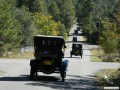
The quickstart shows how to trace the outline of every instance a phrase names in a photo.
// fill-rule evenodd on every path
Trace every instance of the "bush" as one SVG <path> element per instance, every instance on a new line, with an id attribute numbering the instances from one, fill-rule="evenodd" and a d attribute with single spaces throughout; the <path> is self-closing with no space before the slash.
<path id="1" fill-rule="evenodd" d="M 120 67 L 119 69 L 115 70 L 117 69 L 105 69 L 100 71 L 96 73 L 96 75 L 100 83 L 100 85 L 104 85 L 105 86 L 111 84 L 110 82 L 113 82 L 111 83 L 115 86 L 119 86 L 120 88 Z"/>
<path id="2" fill-rule="evenodd" d="M 94 62 L 102 62 L 102 60 L 101 56 L 105 55 L 104 54 L 104 51 L 102 49 L 96 48 L 98 49 L 92 49 L 91 54 L 92 52 L 91 61 Z"/>
<path id="3" fill-rule="evenodd" d="M 101 56 L 102 61 L 105 62 L 120 62 L 120 55 L 116 53 L 117 54 L 110 53 L 112 54 L 106 54 L 103 56 Z"/>

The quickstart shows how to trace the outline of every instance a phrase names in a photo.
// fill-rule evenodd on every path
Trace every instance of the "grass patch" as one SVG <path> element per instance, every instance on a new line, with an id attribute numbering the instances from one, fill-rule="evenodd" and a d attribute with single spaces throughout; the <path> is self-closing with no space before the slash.
<path id="1" fill-rule="evenodd" d="M 4 73 L 6 72 L 0 71 L 0 75 Z"/>
<path id="2" fill-rule="evenodd" d="M 87 37 L 85 36 L 83 36 L 83 41 L 87 41 Z"/>
<path id="3" fill-rule="evenodd" d="M 107 78 L 112 79 L 112 75 L 113 77 L 112 73 L 113 74 L 118 70 L 114 69 L 103 69 L 105 70 L 100 70 L 100 71 L 96 73 L 97 77 L 101 79 L 105 79 L 105 76 L 107 76 Z"/>
<path id="4" fill-rule="evenodd" d="M 99 57 L 103 55 L 104 55 L 104 51 L 102 49 L 96 48 L 98 49 L 92 49 L 91 51 L 91 55 L 92 53 L 90 60 L 93 62 L 102 62 L 102 58 Z"/>
<path id="5" fill-rule="evenodd" d="M 96 76 L 99 82 L 99 85 L 102 86 L 112 86 L 110 85 L 115 86 L 119 86 L 120 88 L 120 68 L 118 69 L 105 69 L 100 71 L 96 73 Z"/>
<path id="6" fill-rule="evenodd" d="M 115 53 L 105 54 L 103 50 L 99 48 L 95 49 L 92 49 L 91 51 L 91 55 L 92 53 L 90 60 L 93 62 L 120 62 L 120 54 L 119 53 Z"/>
<path id="7" fill-rule="evenodd" d="M 101 57 L 104 63 L 105 62 L 120 62 L 120 55 L 117 53 L 109 53 L 111 54 L 106 54 L 102 56 Z"/>
<path id="8" fill-rule="evenodd" d="M 102 62 L 102 59 L 98 58 L 100 57 L 95 56 L 93 57 L 92 57 L 91 61 L 94 62 Z"/>

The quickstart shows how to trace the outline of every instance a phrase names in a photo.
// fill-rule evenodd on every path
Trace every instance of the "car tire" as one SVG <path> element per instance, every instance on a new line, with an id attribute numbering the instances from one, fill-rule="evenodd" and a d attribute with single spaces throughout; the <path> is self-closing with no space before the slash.
<path id="1" fill-rule="evenodd" d="M 72 57 L 72 50 L 70 53 L 70 57 Z"/>
<path id="2" fill-rule="evenodd" d="M 65 81 L 66 73 L 67 72 L 63 71 L 61 72 L 62 82 L 64 82 Z"/>
<path id="3" fill-rule="evenodd" d="M 35 72 L 35 67 L 31 67 L 30 72 L 30 79 L 32 80 L 34 78 Z"/>

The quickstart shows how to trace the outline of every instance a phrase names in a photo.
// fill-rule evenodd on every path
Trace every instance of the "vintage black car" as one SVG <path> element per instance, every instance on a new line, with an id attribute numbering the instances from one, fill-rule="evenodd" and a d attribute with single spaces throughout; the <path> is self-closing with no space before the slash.
<path id="1" fill-rule="evenodd" d="M 75 42 L 77 42 L 77 37 L 73 37 L 72 41 Z"/>
<path id="2" fill-rule="evenodd" d="M 74 34 L 78 35 L 76 34 L 78 34 L 78 30 L 74 30 Z"/>
<path id="3" fill-rule="evenodd" d="M 59 73 L 61 74 L 62 80 L 63 82 L 66 76 L 66 71 L 68 63 L 68 61 L 66 60 L 63 61 L 62 59 L 64 56 L 64 51 L 66 47 L 65 44 L 65 39 L 64 41 L 63 37 L 57 36 L 48 36 L 38 35 L 34 37 L 34 48 L 35 52 L 34 53 L 35 59 L 31 60 L 30 63 L 31 68 L 30 71 L 30 79 L 33 79 L 35 75 L 38 75 L 37 72 L 42 72 L 46 74 Z"/>
<path id="4" fill-rule="evenodd" d="M 71 55 L 80 56 L 81 56 L 81 59 L 83 54 L 82 44 L 72 44 L 72 51 L 70 53 L 71 58 L 73 56 Z"/>
<path id="5" fill-rule="evenodd" d="M 77 27 L 77 30 L 80 31 L 80 27 Z"/>

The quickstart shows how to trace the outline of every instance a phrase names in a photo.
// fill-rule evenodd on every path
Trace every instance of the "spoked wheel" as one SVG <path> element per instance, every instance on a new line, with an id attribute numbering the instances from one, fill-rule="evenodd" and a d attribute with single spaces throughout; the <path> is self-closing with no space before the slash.
<path id="1" fill-rule="evenodd" d="M 39 73 L 35 72 L 35 75 L 38 76 L 38 74 Z"/>
<path id="2" fill-rule="evenodd" d="M 72 50 L 70 53 L 70 57 L 72 57 Z"/>
<path id="3" fill-rule="evenodd" d="M 81 52 L 81 58 L 82 60 L 82 55 L 83 55 Z"/>
<path id="4" fill-rule="evenodd" d="M 82 53 L 81 55 L 81 60 L 82 58 Z"/>
<path id="5" fill-rule="evenodd" d="M 33 79 L 35 75 L 36 71 L 35 73 L 35 67 L 31 67 L 30 72 L 30 79 Z"/>
<path id="6" fill-rule="evenodd" d="M 81 50 L 81 59 L 83 55 L 83 50 Z"/>
<path id="7" fill-rule="evenodd" d="M 62 78 L 62 82 L 64 82 L 65 78 L 63 76 Z"/>

